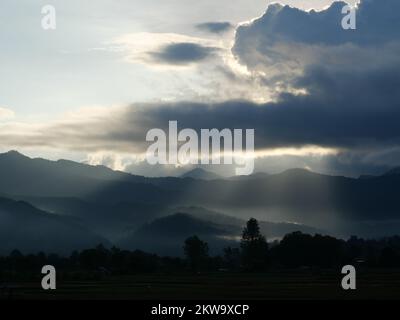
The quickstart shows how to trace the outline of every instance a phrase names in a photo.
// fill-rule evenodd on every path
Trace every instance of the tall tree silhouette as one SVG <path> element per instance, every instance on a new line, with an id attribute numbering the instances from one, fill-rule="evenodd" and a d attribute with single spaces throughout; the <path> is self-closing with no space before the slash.
<path id="1" fill-rule="evenodd" d="M 257 219 L 251 218 L 247 223 L 244 229 L 242 234 L 241 245 L 241 252 L 242 264 L 245 269 L 249 271 L 260 271 L 266 267 L 268 251 L 268 245 L 264 236 L 260 232 L 260 231 Z"/>
<path id="2" fill-rule="evenodd" d="M 198 271 L 204 267 L 207 261 L 209 248 L 207 243 L 202 241 L 197 236 L 193 236 L 186 239 L 184 245 L 184 252 L 187 259 L 189 263 L 190 268 L 194 271 Z"/>

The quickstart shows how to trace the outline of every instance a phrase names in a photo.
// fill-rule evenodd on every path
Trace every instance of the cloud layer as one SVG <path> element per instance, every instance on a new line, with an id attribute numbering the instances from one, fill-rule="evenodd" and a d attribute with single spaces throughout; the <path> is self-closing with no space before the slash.
<path id="1" fill-rule="evenodd" d="M 355 62 L 361 71 L 364 67 L 370 68 L 372 63 L 379 64 L 391 55 L 398 54 L 390 44 L 399 43 L 400 29 L 400 21 L 398 17 L 400 9 L 400 3 L 395 0 L 362 0 L 356 10 L 357 30 L 345 30 L 340 26 L 343 16 L 342 9 L 346 2 L 336 2 L 324 11 L 304 11 L 294 8 L 277 4 L 270 5 L 264 15 L 259 18 L 238 27 L 234 44 L 232 51 L 240 62 L 245 65 L 253 72 L 263 74 L 266 82 L 270 85 L 279 82 L 287 83 L 301 75 L 306 67 L 330 65 L 333 69 L 336 65 L 340 68 L 347 66 L 353 69 Z"/>
<path id="2" fill-rule="evenodd" d="M 150 57 L 156 62 L 159 63 L 174 64 L 179 65 L 202 61 L 213 56 L 213 54 L 219 49 L 215 47 L 211 47 L 203 46 L 199 44 L 191 43 L 172 43 L 160 48 L 160 50 L 156 52 L 149 52 Z"/>
<path id="3" fill-rule="evenodd" d="M 207 23 L 202 23 L 197 25 L 196 27 L 200 30 L 212 33 L 218 34 L 226 32 L 232 29 L 233 27 L 233 25 L 229 22 L 205 22 Z"/>
<path id="4" fill-rule="evenodd" d="M 249 100 L 229 100 L 218 102 L 191 101 L 150 103 L 102 109 L 72 116 L 46 124 L 28 125 L 20 123 L 1 123 L 0 138 L 4 145 L 15 146 L 43 146 L 90 152 L 112 151 L 122 153 L 143 153 L 148 145 L 144 142 L 147 131 L 153 128 L 162 128 L 166 130 L 170 120 L 178 121 L 179 128 L 256 129 L 255 143 L 258 150 L 314 146 L 337 150 L 337 155 L 326 156 L 323 164 L 348 171 L 355 166 L 379 168 L 400 162 L 400 66 L 400 21 L 397 17 L 400 11 L 400 3 L 396 0 L 363 0 L 357 9 L 357 30 L 342 30 L 341 25 L 343 3 L 336 3 L 324 11 L 305 11 L 277 4 L 271 5 L 263 16 L 238 27 L 232 52 L 243 67 L 268 90 L 274 92 L 273 100 L 266 103 L 259 103 Z M 216 47 L 194 41 L 173 41 L 170 34 L 165 44 L 147 52 L 158 63 L 182 65 L 200 61 L 206 61 L 218 51 Z M 297 155 L 291 157 L 300 164 L 317 166 L 315 159 L 302 162 Z M 231 72 L 230 78 L 236 79 L 235 70 L 222 66 L 222 70 Z M 230 81 L 220 85 L 230 86 Z"/>

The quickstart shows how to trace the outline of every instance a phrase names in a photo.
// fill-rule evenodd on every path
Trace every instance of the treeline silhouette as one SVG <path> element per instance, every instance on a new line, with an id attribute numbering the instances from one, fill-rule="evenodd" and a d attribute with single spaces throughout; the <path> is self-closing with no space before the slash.
<path id="1" fill-rule="evenodd" d="M 56 267 L 58 278 L 94 280 L 111 275 L 125 275 L 145 273 L 215 272 L 263 272 L 272 269 L 299 268 L 331 268 L 340 267 L 346 264 L 360 265 L 370 268 L 400 268 L 400 236 L 396 236 L 373 240 L 365 240 L 354 236 L 347 240 L 338 239 L 330 236 L 304 234 L 300 232 L 294 232 L 286 235 L 282 240 L 268 243 L 260 232 L 257 220 L 250 219 L 243 231 L 240 246 L 225 248 L 222 255 L 210 256 L 208 244 L 196 236 L 189 237 L 183 244 L 184 257 L 163 257 L 138 250 L 134 251 L 122 250 L 116 247 L 108 248 L 101 245 L 94 248 L 72 253 L 69 257 L 42 253 L 24 255 L 16 249 L 7 256 L 0 257 L 0 282 L 5 281 L 37 278 L 41 277 L 41 268 L 45 265 L 52 265 Z"/>

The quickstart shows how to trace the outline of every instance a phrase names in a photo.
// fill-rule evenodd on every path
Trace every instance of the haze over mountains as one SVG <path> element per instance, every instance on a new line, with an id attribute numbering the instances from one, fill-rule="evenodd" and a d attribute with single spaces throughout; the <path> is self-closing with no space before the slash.
<path id="1" fill-rule="evenodd" d="M 294 169 L 273 175 L 261 174 L 245 177 L 224 178 L 216 177 L 210 180 L 211 176 L 201 170 L 195 170 L 202 174 L 196 178 L 191 177 L 147 178 L 113 170 L 100 166 L 92 166 L 64 160 L 56 161 L 28 158 L 16 151 L 0 154 L 0 205 L 1 233 L 0 252 L 15 249 L 30 251 L 52 251 L 67 252 L 103 242 L 107 245 L 116 244 L 131 249 L 140 248 L 159 253 L 180 254 L 183 239 L 195 233 L 211 242 L 210 247 L 221 248 L 238 238 L 246 219 L 253 216 L 261 221 L 262 230 L 268 238 L 278 238 L 289 232 L 299 230 L 310 233 L 321 232 L 347 237 L 352 234 L 371 237 L 400 233 L 399 213 L 400 169 L 395 169 L 381 176 L 371 176 L 358 179 L 323 175 L 300 169 Z"/>
<path id="2" fill-rule="evenodd" d="M 109 242 L 103 237 L 96 235 L 73 219 L 69 217 L 65 217 L 47 213 L 36 208 L 25 202 L 16 201 L 0 197 L 0 254 L 9 254 L 12 250 L 18 249 L 24 252 L 58 252 L 67 254 L 70 253 L 72 248 L 80 249 L 85 248 L 92 247 L 100 243 L 109 244 Z"/>
<path id="3" fill-rule="evenodd" d="M 215 173 L 199 168 L 195 168 L 195 169 L 189 171 L 181 176 L 183 178 L 190 178 L 206 180 L 212 180 L 222 178 L 222 177 Z"/>

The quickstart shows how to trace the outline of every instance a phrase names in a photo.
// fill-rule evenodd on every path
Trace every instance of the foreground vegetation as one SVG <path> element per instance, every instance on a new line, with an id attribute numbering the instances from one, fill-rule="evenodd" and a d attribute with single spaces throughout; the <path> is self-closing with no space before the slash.
<path id="1" fill-rule="evenodd" d="M 116 248 L 107 248 L 101 245 L 95 248 L 72 253 L 69 257 L 42 253 L 24 255 L 15 249 L 9 256 L 0 257 L 0 296 L 27 298 L 92 298 L 155 299 L 215 298 L 252 299 L 366 298 L 374 298 L 379 299 L 400 297 L 400 237 L 396 236 L 378 240 L 365 240 L 353 237 L 346 241 L 328 236 L 315 235 L 313 236 L 297 232 L 286 235 L 281 241 L 268 244 L 260 233 L 257 221 L 251 218 L 244 229 L 240 247 L 225 249 L 223 255 L 210 257 L 208 253 L 208 245 L 196 236 L 189 237 L 183 245 L 184 257 L 162 257 L 140 251 L 129 251 Z M 351 264 L 357 267 L 357 290 L 353 294 L 345 293 L 340 286 L 341 274 L 341 267 L 347 264 Z M 44 265 L 54 265 L 57 271 L 57 290 L 51 294 L 40 289 L 41 269 Z"/>

